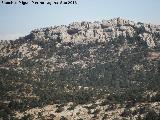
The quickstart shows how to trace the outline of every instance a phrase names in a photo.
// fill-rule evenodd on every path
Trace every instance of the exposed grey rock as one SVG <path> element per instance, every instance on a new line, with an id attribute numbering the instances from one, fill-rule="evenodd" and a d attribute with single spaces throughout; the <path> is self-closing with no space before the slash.
<path id="1" fill-rule="evenodd" d="M 125 26 L 120 26 L 120 30 L 122 31 L 124 31 L 128 28 Z"/>
<path id="2" fill-rule="evenodd" d="M 103 20 L 101 26 L 102 24 L 102 28 L 107 28 L 112 26 L 112 25 L 111 21 L 105 20 Z"/>
<path id="3" fill-rule="evenodd" d="M 96 21 L 92 23 L 89 23 L 89 29 L 100 29 L 101 27 L 101 26 L 100 22 Z"/>
<path id="4" fill-rule="evenodd" d="M 69 26 L 64 25 L 51 27 L 33 30 L 30 35 L 31 39 L 35 40 L 36 41 L 46 41 L 51 40 L 55 41 L 58 40 L 58 41 L 63 43 L 72 42 L 78 44 L 79 42 L 88 41 L 94 41 L 98 39 L 101 39 L 101 41 L 106 42 L 110 39 L 112 38 L 113 39 L 117 37 L 121 36 L 125 38 L 128 37 L 132 38 L 133 37 L 138 33 L 137 37 L 140 34 L 150 34 L 149 38 L 146 38 L 146 36 L 142 36 L 142 39 L 146 42 L 148 46 L 153 47 L 156 42 L 153 42 L 154 36 L 159 37 L 160 35 L 160 26 L 156 25 L 141 23 L 142 22 L 134 23 L 133 21 L 125 20 L 119 17 L 120 18 L 117 18 L 109 20 L 102 20 L 102 22 L 94 21 L 96 22 L 85 22 L 87 21 L 79 22 L 74 22 L 68 25 Z"/>
<path id="5" fill-rule="evenodd" d="M 117 17 L 117 24 L 118 26 L 122 26 L 124 24 L 124 20 L 119 17 L 118 19 Z"/>

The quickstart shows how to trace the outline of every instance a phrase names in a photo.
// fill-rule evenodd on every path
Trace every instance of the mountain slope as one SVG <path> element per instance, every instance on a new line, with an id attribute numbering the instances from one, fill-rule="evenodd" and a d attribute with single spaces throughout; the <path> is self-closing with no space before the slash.
<path id="1" fill-rule="evenodd" d="M 137 104 L 144 103 L 142 106 L 146 106 L 146 102 L 153 106 L 155 106 L 150 103 L 155 102 L 158 107 L 152 107 L 155 111 L 154 117 L 159 114 L 159 106 L 160 68 L 160 26 L 156 25 L 148 24 L 126 20 L 119 18 L 108 20 L 104 20 L 101 22 L 73 22 L 67 26 L 63 25 L 33 30 L 29 35 L 20 38 L 14 41 L 2 41 L 0 45 L 0 77 L 1 91 L 0 93 L 2 97 L 0 98 L 3 111 L 1 111 L 2 118 L 10 119 L 8 117 L 15 118 L 16 111 L 23 112 L 36 107 L 43 107 L 47 105 L 60 104 L 65 104 L 72 102 L 75 106 L 78 105 L 93 104 L 98 100 L 99 100 L 106 105 L 120 104 L 124 109 L 128 103 L 133 107 L 137 107 Z M 134 116 L 129 112 L 126 116 L 120 114 L 122 118 L 131 119 L 137 115 L 142 115 L 138 111 Z M 148 111 L 145 111 L 141 119 L 146 119 Z M 101 106 L 99 112 L 105 113 L 101 117 L 105 117 L 106 112 L 103 111 Z M 96 119 L 100 119 L 98 114 Z M 60 105 L 59 109 L 62 108 Z"/>

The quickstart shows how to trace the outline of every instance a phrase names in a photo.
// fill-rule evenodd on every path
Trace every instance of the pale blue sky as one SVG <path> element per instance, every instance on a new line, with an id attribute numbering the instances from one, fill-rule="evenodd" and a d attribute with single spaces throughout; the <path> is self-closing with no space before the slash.
<path id="1" fill-rule="evenodd" d="M 32 29 L 45 27 L 64 24 L 68 24 L 74 21 L 100 21 L 103 19 L 110 19 L 118 17 L 123 17 L 121 18 L 132 20 L 136 22 L 140 21 L 143 22 L 156 24 L 160 24 L 160 0 L 77 0 L 78 5 L 50 5 L 52 6 L 46 5 L 35 5 L 31 4 L 23 6 L 24 5 L 6 5 L 1 3 L 2 0 L 0 0 L 0 39 L 14 39 L 20 36 L 22 36 L 28 34 Z M 40 0 L 43 1 L 59 1 L 57 0 Z M 20 1 L 18 0 L 12 0 L 15 1 Z M 39 0 L 33 0 L 36 1 L 41 1 Z M 3 1 L 7 1 L 9 0 L 5 0 Z M 24 0 L 22 1 L 26 1 L 28 0 Z"/>

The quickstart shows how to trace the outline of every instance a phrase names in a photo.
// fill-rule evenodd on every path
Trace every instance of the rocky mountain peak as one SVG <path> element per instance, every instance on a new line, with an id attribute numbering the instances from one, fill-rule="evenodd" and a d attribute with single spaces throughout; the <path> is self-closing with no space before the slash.
<path id="1" fill-rule="evenodd" d="M 95 42 L 97 41 L 102 42 L 107 42 L 115 38 L 122 37 L 125 39 L 127 38 L 131 38 L 134 36 L 138 36 L 146 42 L 149 47 L 155 47 L 158 41 L 153 40 L 154 38 L 160 36 L 160 26 L 158 25 L 147 24 L 138 22 L 139 23 L 136 23 L 132 21 L 123 19 L 119 17 L 117 18 L 116 18 L 108 20 L 102 20 L 101 22 L 97 21 L 93 22 L 85 22 L 87 21 L 79 22 L 74 22 L 68 25 L 69 26 L 65 25 L 50 27 L 38 29 L 33 30 L 26 38 L 29 39 L 36 41 L 43 41 L 54 40 L 52 41 L 59 40 L 56 42 L 63 43 L 72 43 L 76 44 L 80 43 Z"/>

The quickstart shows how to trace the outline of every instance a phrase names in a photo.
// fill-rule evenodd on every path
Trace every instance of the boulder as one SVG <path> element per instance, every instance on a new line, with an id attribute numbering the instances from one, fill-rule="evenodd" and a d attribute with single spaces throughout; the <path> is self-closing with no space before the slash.
<path id="1" fill-rule="evenodd" d="M 112 25 L 111 21 L 103 20 L 102 21 L 101 27 L 103 28 L 107 28 L 112 26 Z"/>
<path id="2" fill-rule="evenodd" d="M 117 17 L 117 26 L 122 26 L 124 24 L 124 20 L 119 17 L 118 19 Z"/>
<path id="3" fill-rule="evenodd" d="M 124 31 L 128 29 L 127 28 L 126 26 L 120 26 L 119 30 L 120 28 L 120 31 Z"/>
<path id="4" fill-rule="evenodd" d="M 101 26 L 100 22 L 94 21 L 96 22 L 90 23 L 89 24 L 89 29 L 100 29 L 101 27 Z"/>

